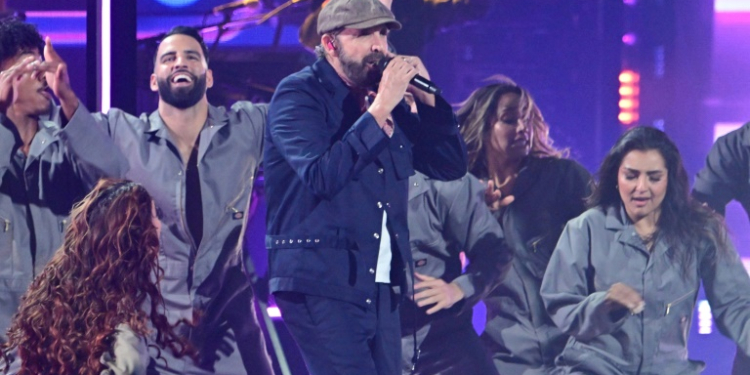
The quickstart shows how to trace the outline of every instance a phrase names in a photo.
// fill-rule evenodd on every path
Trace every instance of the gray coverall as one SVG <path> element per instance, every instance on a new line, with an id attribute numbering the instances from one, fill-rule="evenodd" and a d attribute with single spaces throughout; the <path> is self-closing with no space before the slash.
<path id="1" fill-rule="evenodd" d="M 715 320 L 721 332 L 737 343 L 744 352 L 750 352 L 750 279 L 734 249 L 730 255 L 717 255 L 714 262 L 710 254 L 715 250 L 707 243 L 704 249 L 695 249 L 687 274 L 682 274 L 681 266 L 669 255 L 670 249 L 664 240 L 657 239 L 650 252 L 634 229 L 623 208 L 619 206 L 605 209 L 593 208 L 568 223 L 552 256 L 542 284 L 541 293 L 549 314 L 562 331 L 572 336 L 556 361 L 558 374 L 633 375 L 687 375 L 701 373 L 704 363 L 688 360 L 687 341 L 695 303 L 701 280 Z M 645 302 L 645 310 L 635 315 L 604 301 L 611 285 L 618 282 L 626 284 L 638 292 Z"/>
<path id="2" fill-rule="evenodd" d="M 459 180 L 445 181 L 433 180 L 418 172 L 409 178 L 409 203 L 408 220 L 410 244 L 416 272 L 456 283 L 464 294 L 464 298 L 449 309 L 439 311 L 433 315 L 427 315 L 426 311 L 430 306 L 419 308 L 407 297 L 401 305 L 402 335 L 402 346 L 404 373 L 408 375 L 414 351 L 414 330 L 417 329 L 418 348 L 421 352 L 416 368 L 416 374 L 474 374 L 485 375 L 497 373 L 486 353 L 472 324 L 472 307 L 502 282 L 511 265 L 512 251 L 505 244 L 502 229 L 486 205 L 483 198 L 485 186 L 469 173 Z M 463 272 L 460 256 L 462 250 L 470 262 Z M 411 289 L 406 293 L 411 296 Z"/>
<path id="3" fill-rule="evenodd" d="M 199 365 L 187 358 L 174 359 L 168 349 L 160 351 L 167 361 L 157 360 L 157 369 L 164 374 L 270 374 L 272 370 L 252 301 L 253 293 L 244 265 L 241 239 L 245 228 L 245 212 L 248 207 L 251 191 L 263 150 L 263 131 L 266 118 L 266 107 L 238 101 L 230 110 L 210 105 L 207 122 L 199 134 L 198 165 L 203 217 L 203 237 L 197 248 L 187 226 L 185 210 L 186 174 L 185 165 L 158 111 L 136 117 L 114 108 L 106 114 L 91 114 L 81 104 L 66 127 L 83 131 L 106 131 L 111 138 L 107 142 L 91 143 L 73 136 L 66 140 L 76 154 L 95 148 L 102 159 L 109 156 L 112 148 L 123 150 L 129 167 L 126 173 L 113 172 L 109 175 L 126 178 L 142 184 L 154 198 L 162 226 L 159 262 L 165 273 L 160 285 L 166 306 L 165 313 L 173 324 L 180 319 L 192 320 L 196 311 L 200 314 L 200 323 L 195 328 L 181 327 L 182 331 L 200 351 Z"/>
<path id="4" fill-rule="evenodd" d="M 18 309 L 21 297 L 26 291 L 34 277 L 40 273 L 61 244 L 70 211 L 74 203 L 83 198 L 104 173 L 121 173 L 127 166 L 118 160 L 119 150 L 107 150 L 114 158 L 100 158 L 94 149 L 82 149 L 80 155 L 73 155 L 62 140 L 69 135 L 78 138 L 83 144 L 101 144 L 109 140 L 102 130 L 79 132 L 74 128 L 60 129 L 59 108 L 53 106 L 51 115 L 39 120 L 39 129 L 32 140 L 28 156 L 19 150 L 20 140 L 14 126 L 6 116 L 0 114 L 0 222 L 0 342 L 4 342 L 12 317 Z"/>

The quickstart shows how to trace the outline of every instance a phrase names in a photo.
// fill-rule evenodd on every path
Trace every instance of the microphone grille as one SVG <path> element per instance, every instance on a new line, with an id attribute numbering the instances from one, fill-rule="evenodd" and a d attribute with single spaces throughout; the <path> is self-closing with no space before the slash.
<path id="1" fill-rule="evenodd" d="M 384 71 L 391 59 L 392 58 L 387 57 L 383 57 L 378 61 L 377 65 L 381 72 Z"/>

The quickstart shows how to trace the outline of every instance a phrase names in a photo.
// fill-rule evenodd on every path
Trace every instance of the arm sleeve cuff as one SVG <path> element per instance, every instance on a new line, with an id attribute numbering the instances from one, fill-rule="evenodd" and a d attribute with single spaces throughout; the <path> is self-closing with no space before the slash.
<path id="1" fill-rule="evenodd" d="M 458 133 L 459 130 L 457 121 L 452 108 L 440 95 L 435 95 L 436 101 L 435 108 L 420 102 L 416 102 L 418 114 L 421 124 L 431 132 L 436 132 L 447 135 L 452 135 Z"/>
<path id="2" fill-rule="evenodd" d="M 362 156 L 369 155 L 374 159 L 386 146 L 390 138 L 385 133 L 380 127 L 373 116 L 369 112 L 365 112 L 355 124 L 352 128 L 354 137 L 350 137 L 350 143 L 357 153 Z"/>
<path id="3" fill-rule="evenodd" d="M 81 103 L 80 103 L 74 114 L 68 121 L 65 127 L 62 129 L 60 133 L 62 137 L 73 137 L 77 139 L 85 139 L 90 138 L 92 129 L 87 124 L 88 120 L 91 116 L 91 114 L 85 106 Z"/>
<path id="4" fill-rule="evenodd" d="M 461 289 L 464 294 L 464 300 L 471 298 L 476 292 L 475 288 L 470 279 L 470 275 L 464 274 L 451 281 L 455 284 Z"/>

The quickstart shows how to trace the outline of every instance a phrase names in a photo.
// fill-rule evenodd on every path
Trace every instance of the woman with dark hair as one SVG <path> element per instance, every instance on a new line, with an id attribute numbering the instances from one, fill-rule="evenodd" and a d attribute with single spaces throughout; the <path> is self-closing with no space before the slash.
<path id="1" fill-rule="evenodd" d="M 181 356 L 191 351 L 175 333 L 163 313 L 163 301 L 157 284 L 162 272 L 158 265 L 159 239 L 161 226 L 151 197 L 141 185 L 125 181 L 107 179 L 100 181 L 90 193 L 72 209 L 70 225 L 66 230 L 62 247 L 58 250 L 40 275 L 36 277 L 26 294 L 8 332 L 9 342 L 3 345 L 4 352 L 13 351 L 18 355 L 12 367 L 18 366 L 17 374 L 97 375 L 101 373 L 120 374 L 144 374 L 150 360 L 143 337 L 155 337 L 156 344 Z"/>
<path id="2" fill-rule="evenodd" d="M 678 150 L 666 134 L 654 128 L 637 127 L 623 134 L 605 158 L 599 170 L 599 178 L 589 203 L 592 208 L 568 223 L 553 254 L 543 282 L 541 292 L 548 312 L 557 325 L 571 337 L 557 363 L 556 374 L 628 375 L 633 374 L 686 375 L 701 373 L 704 363 L 688 360 L 687 341 L 693 310 L 701 282 L 720 331 L 736 342 L 744 352 L 750 353 L 750 279 L 728 237 L 722 218 L 690 197 L 688 179 Z"/>
<path id="3" fill-rule="evenodd" d="M 554 366 L 554 359 L 564 347 L 567 338 L 548 317 L 539 294 L 539 288 L 552 251 L 566 222 L 582 213 L 585 209 L 584 198 L 588 195 L 589 173 L 579 164 L 563 157 L 567 152 L 555 149 L 548 135 L 549 127 L 530 94 L 514 83 L 507 80 L 485 86 L 474 91 L 458 112 L 458 118 L 467 147 L 470 173 L 487 182 L 486 198 L 503 229 L 507 243 L 514 252 L 512 267 L 505 279 L 484 301 L 487 307 L 487 323 L 481 339 L 491 354 L 496 368 L 500 374 L 523 374 L 542 373 Z"/>

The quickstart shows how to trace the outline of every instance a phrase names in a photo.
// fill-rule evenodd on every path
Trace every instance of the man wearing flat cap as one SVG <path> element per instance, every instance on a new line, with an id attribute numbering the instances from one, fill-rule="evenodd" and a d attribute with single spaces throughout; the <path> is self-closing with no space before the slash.
<path id="1" fill-rule="evenodd" d="M 413 276 L 406 217 L 407 211 L 408 177 L 417 169 L 429 177 L 441 180 L 458 179 L 466 173 L 466 151 L 450 106 L 440 97 L 417 90 L 408 83 L 417 74 L 429 78 L 420 58 L 409 56 L 394 56 L 387 51 L 388 32 L 401 26 L 390 11 L 377 0 L 331 0 L 318 17 L 319 44 L 317 62 L 281 81 L 270 104 L 264 161 L 268 209 L 266 245 L 269 251 L 270 287 L 288 328 L 296 340 L 311 374 L 400 375 L 401 344 L 398 303 L 408 278 Z M 415 96 L 418 114 L 413 114 L 403 99 L 407 90 Z M 391 59 L 381 73 L 379 62 L 385 58 Z"/>

